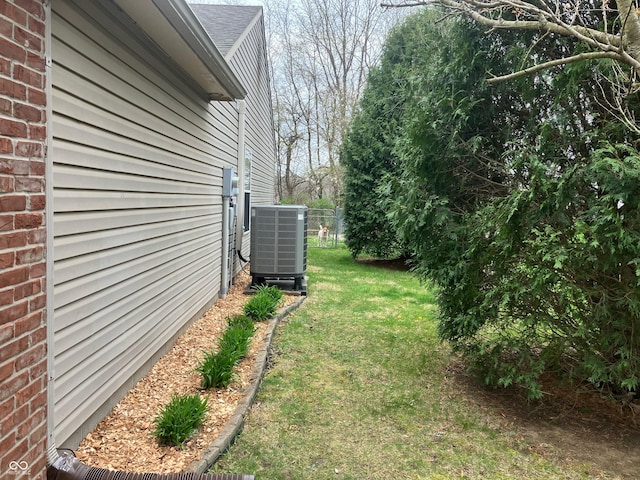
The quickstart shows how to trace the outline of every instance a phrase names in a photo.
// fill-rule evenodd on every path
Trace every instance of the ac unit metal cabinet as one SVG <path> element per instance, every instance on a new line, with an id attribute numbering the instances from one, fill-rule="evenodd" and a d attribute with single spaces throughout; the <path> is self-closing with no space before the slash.
<path id="1" fill-rule="evenodd" d="M 279 280 L 294 280 L 294 290 L 303 291 L 303 283 L 306 271 L 307 251 L 307 207 L 292 205 L 259 205 L 251 207 L 251 246 L 250 271 L 252 278 L 252 285 L 264 284 L 268 279 Z"/>

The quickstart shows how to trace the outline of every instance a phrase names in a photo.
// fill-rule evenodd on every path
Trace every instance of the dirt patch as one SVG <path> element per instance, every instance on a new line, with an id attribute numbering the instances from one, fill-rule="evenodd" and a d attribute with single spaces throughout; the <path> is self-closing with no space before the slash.
<path id="1" fill-rule="evenodd" d="M 544 397 L 538 401 L 528 402 L 522 392 L 515 388 L 499 389 L 490 389 L 478 383 L 475 378 L 465 373 L 464 368 L 458 360 L 453 360 L 448 370 L 449 380 L 454 387 L 464 392 L 469 400 L 482 408 L 490 418 L 498 423 L 499 427 L 515 432 L 522 449 L 529 452 L 552 457 L 560 461 L 570 461 L 595 465 L 596 469 L 589 472 L 590 477 L 597 478 L 605 474 L 624 479 L 640 479 L 638 463 L 640 456 L 640 417 L 633 406 L 605 398 L 602 393 L 586 385 L 566 385 L 549 376 L 542 380 Z"/>
<path id="2" fill-rule="evenodd" d="M 378 258 L 360 258 L 356 261 L 361 264 L 368 265 L 378 268 L 401 271 L 409 271 L 411 268 L 410 261 L 405 258 L 388 259 Z"/>
<path id="3" fill-rule="evenodd" d="M 250 276 L 242 272 L 236 279 L 225 299 L 220 299 L 180 337 L 170 351 L 150 370 L 81 443 L 76 452 L 77 457 L 88 465 L 109 469 L 138 473 L 150 472 L 159 473 L 175 473 L 187 470 L 190 464 L 201 459 L 205 450 L 217 437 L 231 416 L 250 385 L 257 380 L 254 376 L 254 366 L 258 352 L 264 344 L 268 324 L 264 322 L 258 323 L 248 354 L 240 364 L 236 366 L 234 381 L 227 389 L 200 391 L 200 376 L 194 372 L 205 351 L 216 347 L 218 339 L 227 327 L 227 318 L 242 312 L 242 308 L 248 299 L 244 292 L 250 281 Z M 209 396 L 208 403 L 210 407 L 206 420 L 198 432 L 186 442 L 183 448 L 160 446 L 152 435 L 154 427 L 153 420 L 174 393 L 181 394 L 199 392 Z M 296 301 L 295 297 L 285 296 L 285 305 Z"/>

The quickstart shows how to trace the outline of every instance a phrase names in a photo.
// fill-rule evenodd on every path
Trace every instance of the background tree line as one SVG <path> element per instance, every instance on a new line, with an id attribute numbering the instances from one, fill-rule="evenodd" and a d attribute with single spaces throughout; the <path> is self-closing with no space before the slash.
<path id="1" fill-rule="evenodd" d="M 621 97 L 623 79 L 634 78 L 634 67 L 605 56 L 599 59 L 553 63 L 558 59 L 572 58 L 589 49 L 580 38 L 529 29 L 500 29 L 490 32 L 466 16 L 452 16 L 435 7 L 413 14 L 389 36 L 379 65 L 371 70 L 358 111 L 342 146 L 347 244 L 353 255 L 406 255 L 418 275 L 436 285 L 440 313 L 439 332 L 488 384 L 505 386 L 515 384 L 525 387 L 532 399 L 541 395 L 540 378 L 546 371 L 598 386 L 628 401 L 637 395 L 640 372 L 640 159 L 637 134 L 630 120 L 637 109 L 637 93 L 631 88 Z M 585 28 L 602 29 L 602 17 L 583 18 Z M 510 75 L 544 63 L 547 68 L 530 70 L 527 75 Z M 518 12 L 501 10 L 508 20 L 516 21 Z"/>
<path id="2" fill-rule="evenodd" d="M 369 69 L 378 62 L 387 32 L 405 12 L 381 9 L 378 0 L 299 0 L 294 2 L 266 1 L 267 29 L 269 38 L 277 154 L 276 186 L 278 201 L 329 206 L 341 205 L 343 172 L 339 152 L 364 87 Z"/>

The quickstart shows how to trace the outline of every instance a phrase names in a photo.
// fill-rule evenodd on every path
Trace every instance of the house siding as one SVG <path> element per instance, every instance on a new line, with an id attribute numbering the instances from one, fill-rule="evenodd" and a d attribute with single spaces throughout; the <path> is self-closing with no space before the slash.
<path id="1" fill-rule="evenodd" d="M 270 77 L 264 32 L 264 19 L 261 15 L 244 36 L 239 39 L 239 44 L 230 50 L 230 55 L 227 59 L 248 92 L 246 99 L 245 147 L 251 152 L 252 158 L 251 187 L 251 205 L 269 205 L 274 203 L 275 197 L 275 164 L 276 158 L 272 105 L 271 100 Z M 249 258 L 250 252 L 250 231 L 244 234 L 242 244 L 242 253 L 244 258 Z"/>
<path id="2" fill-rule="evenodd" d="M 45 166 L 46 144 L 45 10 L 41 1 L 23 1 L 15 4 L 2 0 L 0 4 L 0 478 L 44 479 L 46 458 L 47 367 L 46 322 L 46 273 Z"/>
<path id="3" fill-rule="evenodd" d="M 264 25 L 262 15 L 244 38 L 229 60 L 230 64 L 249 92 L 246 99 L 247 108 L 246 119 L 246 146 L 250 149 L 253 158 L 251 191 L 253 204 L 273 204 L 275 196 L 275 152 L 273 118 L 271 99 L 269 71 L 264 36 Z"/>
<path id="4" fill-rule="evenodd" d="M 175 67 L 108 2 L 60 0 L 53 2 L 52 30 L 53 78 L 54 281 L 55 427 L 57 445 L 73 448 L 167 349 L 192 320 L 198 317 L 216 298 L 220 289 L 222 242 L 222 169 L 237 163 L 237 138 L 238 116 L 233 104 L 210 104 L 204 95 L 177 72 Z"/>

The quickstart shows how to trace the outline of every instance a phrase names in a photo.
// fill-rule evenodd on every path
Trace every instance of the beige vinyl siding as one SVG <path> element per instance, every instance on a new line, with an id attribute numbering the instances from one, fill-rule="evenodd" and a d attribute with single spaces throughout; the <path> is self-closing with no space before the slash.
<path id="1" fill-rule="evenodd" d="M 232 103 L 209 104 L 205 95 L 108 2 L 93 0 L 56 0 L 52 1 L 53 70 L 53 132 L 54 226 L 54 338 L 55 432 L 57 445 L 72 447 L 114 406 L 136 378 L 140 377 L 185 326 L 214 301 L 220 289 L 222 200 L 221 193 L 222 167 L 237 164 L 238 115 Z"/>
<path id="2" fill-rule="evenodd" d="M 248 92 L 246 99 L 246 136 L 245 143 L 252 156 L 251 189 L 251 205 L 268 205 L 274 203 L 275 195 L 275 143 L 269 71 L 264 32 L 263 16 L 262 15 L 247 33 L 239 40 L 239 45 L 231 50 L 231 55 L 227 59 Z M 244 234 L 242 245 L 242 253 L 244 258 L 250 258 L 250 231 Z"/>
<path id="3" fill-rule="evenodd" d="M 251 191 L 253 204 L 273 204 L 275 196 L 275 154 L 274 133 L 269 74 L 264 36 L 264 26 L 262 17 L 253 26 L 233 54 L 230 63 L 247 89 L 248 93 L 246 100 L 247 105 L 246 124 L 246 145 L 252 153 L 252 187 Z"/>

